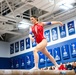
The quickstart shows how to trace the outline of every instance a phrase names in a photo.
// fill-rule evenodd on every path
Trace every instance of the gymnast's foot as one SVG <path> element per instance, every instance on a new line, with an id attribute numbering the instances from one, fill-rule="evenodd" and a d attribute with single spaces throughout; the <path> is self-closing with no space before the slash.
<path id="1" fill-rule="evenodd" d="M 39 70 L 39 68 L 37 67 L 33 67 L 33 68 L 29 70 Z"/>
<path id="2" fill-rule="evenodd" d="M 55 67 L 55 70 L 58 70 L 58 67 Z"/>
<path id="3" fill-rule="evenodd" d="M 58 64 L 55 68 L 55 70 L 59 70 L 59 66 Z"/>

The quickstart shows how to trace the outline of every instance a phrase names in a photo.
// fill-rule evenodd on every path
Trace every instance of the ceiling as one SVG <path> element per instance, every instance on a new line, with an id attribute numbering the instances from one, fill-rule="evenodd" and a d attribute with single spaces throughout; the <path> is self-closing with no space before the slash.
<path id="1" fill-rule="evenodd" d="M 55 19 L 59 20 L 63 20 L 64 19 L 67 18 L 66 16 L 64 17 L 63 18 L 63 19 L 59 19 L 59 18 L 63 16 L 68 14 L 68 15 L 68 19 L 70 17 L 74 16 L 76 12 L 76 0 L 70 0 L 69 3 L 74 7 L 69 9 L 70 11 L 70 12 L 67 10 L 62 9 L 60 8 L 60 4 L 66 4 L 66 1 L 69 1 L 67 0 L 0 0 L 0 40 L 3 41 L 11 41 L 19 38 L 24 36 L 28 34 L 29 30 L 29 28 L 23 29 L 19 29 L 18 26 L 19 24 L 23 19 L 28 21 L 30 23 L 29 19 L 31 15 L 37 15 L 40 21 L 46 21 L 50 19 L 51 20 L 57 20 Z"/>

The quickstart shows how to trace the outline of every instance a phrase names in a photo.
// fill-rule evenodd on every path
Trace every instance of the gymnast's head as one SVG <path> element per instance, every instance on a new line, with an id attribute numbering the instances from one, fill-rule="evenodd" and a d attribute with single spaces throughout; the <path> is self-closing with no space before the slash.
<path id="1" fill-rule="evenodd" d="M 36 16 L 31 16 L 30 19 L 33 24 L 37 23 L 38 21 L 38 17 Z"/>

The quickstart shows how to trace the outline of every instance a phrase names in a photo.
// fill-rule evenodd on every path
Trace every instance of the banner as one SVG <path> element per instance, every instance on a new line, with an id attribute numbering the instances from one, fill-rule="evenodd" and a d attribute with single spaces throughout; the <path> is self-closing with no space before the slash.
<path id="1" fill-rule="evenodd" d="M 76 42 L 72 43 L 71 42 L 70 48 L 71 46 L 71 53 L 72 57 L 76 57 Z"/>
<path id="2" fill-rule="evenodd" d="M 58 46 L 56 49 L 55 47 L 53 51 L 54 53 L 54 57 L 56 61 L 57 61 L 61 60 L 60 49 Z"/>
<path id="3" fill-rule="evenodd" d="M 65 24 L 63 26 L 59 26 L 60 36 L 62 38 L 66 37 L 66 33 Z"/>
<path id="4" fill-rule="evenodd" d="M 62 45 L 61 52 L 62 50 L 62 55 L 63 59 L 67 59 L 70 58 L 69 47 L 68 45 L 64 45 L 63 47 Z"/>
<path id="5" fill-rule="evenodd" d="M 20 63 L 21 69 L 25 69 L 25 57 L 23 57 L 19 60 L 21 60 L 21 65 Z"/>
<path id="6" fill-rule="evenodd" d="M 32 68 L 32 63 L 34 62 L 30 61 L 33 59 L 31 59 L 31 55 L 27 55 L 25 56 L 26 62 L 26 68 L 28 69 Z"/>
<path id="7" fill-rule="evenodd" d="M 41 52 L 39 52 L 39 58 L 40 56 L 39 61 L 42 66 L 44 64 L 46 60 L 45 59 L 45 55 Z"/>
<path id="8" fill-rule="evenodd" d="M 10 44 L 10 54 L 13 54 L 14 52 L 14 43 Z"/>
<path id="9" fill-rule="evenodd" d="M 49 49 L 48 52 L 51 53 L 49 54 L 53 56 L 52 49 Z M 47 63 L 51 63 L 50 59 L 47 57 L 46 58 Z"/>
<path id="10" fill-rule="evenodd" d="M 24 40 L 21 40 L 20 43 L 20 50 L 23 51 L 24 49 Z"/>
<path id="11" fill-rule="evenodd" d="M 37 45 L 36 42 L 35 38 L 36 37 L 32 36 L 34 39 L 34 41 L 32 43 L 32 47 L 35 47 Z"/>
<path id="12" fill-rule="evenodd" d="M 19 52 L 19 42 L 15 42 L 15 52 Z"/>
<path id="13" fill-rule="evenodd" d="M 47 40 L 47 42 L 50 42 L 50 38 L 51 40 L 50 35 L 50 30 L 46 30 L 44 33 L 45 37 Z"/>
<path id="14" fill-rule="evenodd" d="M 67 23 L 68 27 L 68 34 L 70 35 L 75 34 L 75 32 L 74 21 L 71 21 Z"/>
<path id="15" fill-rule="evenodd" d="M 26 49 L 29 49 L 30 47 L 30 38 L 26 38 Z"/>
<path id="16" fill-rule="evenodd" d="M 58 32 L 57 27 L 53 28 L 52 27 L 51 33 L 52 31 L 52 40 L 54 41 L 58 39 L 58 34 L 57 30 Z"/>

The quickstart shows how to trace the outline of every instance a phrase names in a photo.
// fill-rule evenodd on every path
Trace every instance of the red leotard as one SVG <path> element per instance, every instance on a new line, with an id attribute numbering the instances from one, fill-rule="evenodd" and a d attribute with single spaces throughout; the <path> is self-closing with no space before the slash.
<path id="1" fill-rule="evenodd" d="M 32 25 L 32 31 L 35 37 L 37 43 L 40 43 L 44 38 L 45 40 L 44 33 L 43 25 L 42 27 L 41 25 L 37 23 L 37 25 L 36 23 L 33 27 Z"/>

